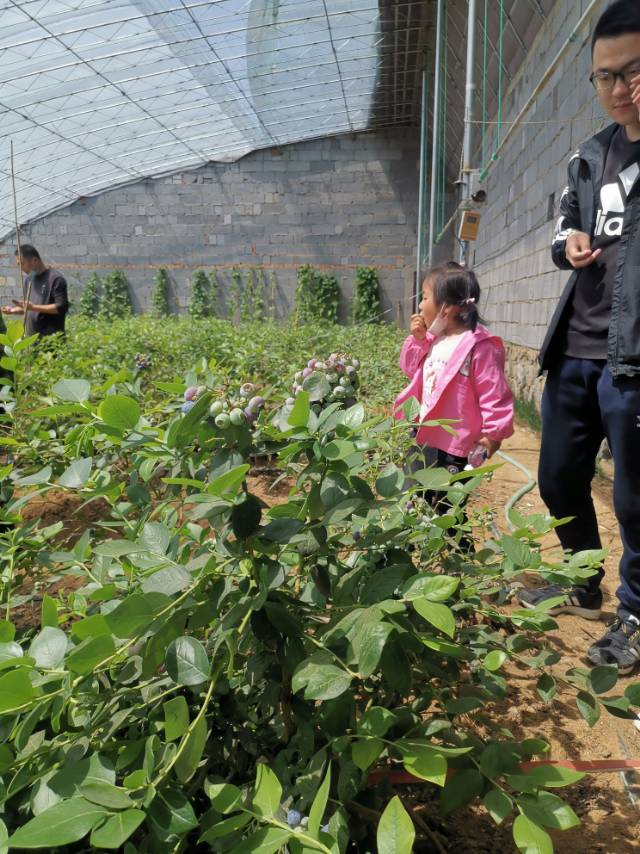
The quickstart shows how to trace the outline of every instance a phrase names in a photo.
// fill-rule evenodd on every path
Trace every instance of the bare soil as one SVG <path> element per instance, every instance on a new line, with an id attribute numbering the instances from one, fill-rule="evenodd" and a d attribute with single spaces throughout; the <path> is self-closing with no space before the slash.
<path id="1" fill-rule="evenodd" d="M 615 718 L 605 712 L 592 730 L 578 713 L 571 690 L 559 688 L 556 698 L 549 707 L 539 697 L 535 689 L 536 675 L 524 670 L 511 670 L 511 691 L 503 723 L 518 737 L 542 736 L 552 745 L 549 758 L 577 760 L 640 758 L 640 734 L 632 722 Z M 587 777 L 564 794 L 582 820 L 581 827 L 562 833 L 552 833 L 558 854 L 624 854 L 640 851 L 640 778 L 631 774 L 630 782 L 637 801 L 634 806 L 619 773 L 605 773 Z M 607 620 L 615 613 L 619 561 L 622 549 L 613 508 L 611 481 L 597 477 L 593 490 L 603 546 L 609 550 L 603 587 L 605 599 L 604 612 L 600 623 L 569 616 L 558 616 L 558 630 L 548 635 L 548 640 L 563 656 L 553 670 L 560 676 L 572 667 L 586 667 L 585 650 L 605 632 Z M 464 822 L 456 820 L 448 849 L 452 852 L 505 852 L 513 850 L 509 829 L 496 828 L 470 810 L 476 820 Z M 525 481 L 524 473 L 506 463 L 481 492 L 481 501 L 499 510 Z M 503 446 L 503 450 L 530 470 L 535 477 L 540 446 L 539 434 L 520 424 L 516 434 Z M 537 488 L 523 498 L 519 508 L 524 515 L 546 511 Z M 640 673 L 620 681 L 611 694 L 620 696 L 628 683 L 640 680 Z M 558 549 L 558 541 L 554 533 L 543 540 L 543 548 L 550 550 Z M 506 530 L 505 518 L 497 518 L 499 528 Z"/>

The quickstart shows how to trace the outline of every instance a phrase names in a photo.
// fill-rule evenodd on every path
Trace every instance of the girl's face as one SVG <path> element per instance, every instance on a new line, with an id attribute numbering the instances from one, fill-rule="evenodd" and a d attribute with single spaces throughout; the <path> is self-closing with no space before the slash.
<path id="1" fill-rule="evenodd" d="M 429 279 L 425 279 L 422 290 L 422 300 L 419 305 L 419 311 L 427 329 L 429 328 L 439 314 L 441 307 L 435 303 L 432 285 Z"/>

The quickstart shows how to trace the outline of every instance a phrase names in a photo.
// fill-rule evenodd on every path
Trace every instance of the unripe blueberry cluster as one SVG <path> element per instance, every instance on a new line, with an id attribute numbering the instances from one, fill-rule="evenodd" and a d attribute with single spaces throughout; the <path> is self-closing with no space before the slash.
<path id="1" fill-rule="evenodd" d="M 329 389 L 317 402 L 324 405 L 338 401 L 343 401 L 348 404 L 354 401 L 354 397 L 359 385 L 358 373 L 360 366 L 359 360 L 342 353 L 332 353 L 326 360 L 315 358 L 310 359 L 306 367 L 295 374 L 291 394 L 286 403 L 291 404 L 295 402 L 295 396 L 305 389 L 305 385 L 314 375 L 321 374 L 326 378 Z"/>
<path id="2" fill-rule="evenodd" d="M 237 398 L 219 398 L 211 403 L 208 414 L 219 429 L 224 430 L 230 427 L 240 427 L 247 424 L 253 424 L 256 420 L 265 403 L 264 398 L 254 394 L 255 386 L 251 383 L 245 383 L 241 387 Z M 206 387 L 202 386 L 197 387 L 191 386 L 184 392 L 184 401 L 180 410 L 185 414 L 193 408 L 198 397 L 206 391 Z"/>

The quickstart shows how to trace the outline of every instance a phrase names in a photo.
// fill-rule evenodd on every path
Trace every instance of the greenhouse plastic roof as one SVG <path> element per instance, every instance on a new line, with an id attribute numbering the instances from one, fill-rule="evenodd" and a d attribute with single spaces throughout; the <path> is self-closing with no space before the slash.
<path id="1" fill-rule="evenodd" d="M 166 174 L 212 161 L 232 161 L 256 149 L 407 120 L 401 99 L 415 93 L 412 78 L 418 62 L 428 0 L 413 2 L 364 0 L 145 0 L 0 0 L 0 236 L 6 236 L 14 227 L 9 141 L 13 143 L 19 221 L 23 224 L 84 196 L 145 177 Z M 379 94 L 391 85 L 395 96 L 389 100 Z"/>

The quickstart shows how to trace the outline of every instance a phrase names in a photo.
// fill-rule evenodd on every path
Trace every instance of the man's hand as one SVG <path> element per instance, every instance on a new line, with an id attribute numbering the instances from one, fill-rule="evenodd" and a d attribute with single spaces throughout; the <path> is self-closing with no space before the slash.
<path id="1" fill-rule="evenodd" d="M 636 106 L 640 109 L 640 74 L 631 81 L 631 99 Z"/>
<path id="2" fill-rule="evenodd" d="M 487 451 L 487 457 L 490 458 L 500 449 L 502 443 L 499 441 L 493 440 L 487 437 L 483 437 L 479 439 L 478 444 L 484 447 Z"/>
<path id="3" fill-rule="evenodd" d="M 425 339 L 427 330 L 423 319 L 420 314 L 415 314 L 411 316 L 410 332 L 417 341 L 421 341 Z"/>
<path id="4" fill-rule="evenodd" d="M 591 250 L 591 237 L 584 232 L 576 231 L 567 238 L 565 251 L 566 257 L 570 264 L 576 269 L 581 269 L 589 266 L 595 262 L 602 253 L 601 249 Z"/>
<path id="5" fill-rule="evenodd" d="M 5 314 L 23 314 L 24 312 L 22 307 L 5 305 L 0 308 L 1 312 Z"/>
<path id="6" fill-rule="evenodd" d="M 12 301 L 16 307 L 20 312 L 32 311 L 36 309 L 32 302 L 27 302 L 23 300 L 12 299 Z"/>

